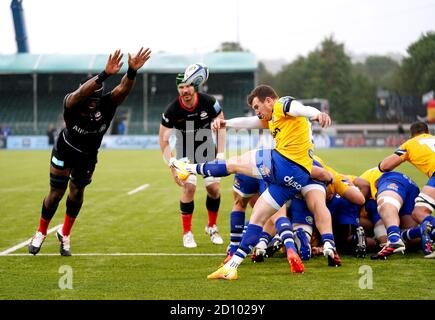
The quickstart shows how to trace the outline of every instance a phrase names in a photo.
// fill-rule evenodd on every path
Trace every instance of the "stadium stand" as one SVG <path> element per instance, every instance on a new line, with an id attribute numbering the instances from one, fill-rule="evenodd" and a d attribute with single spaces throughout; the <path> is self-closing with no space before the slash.
<path id="1" fill-rule="evenodd" d="M 216 52 L 206 54 L 178 55 L 163 53 L 155 53 L 150 61 L 141 69 L 135 86 L 128 98 L 118 110 L 114 123 L 125 120 L 127 125 L 126 134 L 157 134 L 162 113 L 169 102 L 177 96 L 175 81 L 176 74 L 183 71 L 187 65 L 196 62 L 204 62 L 210 69 L 209 80 L 203 90 L 217 97 L 222 103 L 226 117 L 242 116 L 246 109 L 246 96 L 254 86 L 257 63 L 255 56 L 248 52 Z M 62 102 L 65 94 L 74 90 L 85 76 L 99 73 L 104 67 L 107 60 L 107 54 L 85 55 L 65 55 L 49 54 L 45 55 L 29 54 L 14 54 L 12 55 L 0 55 L 0 125 L 12 127 L 13 134 L 45 134 L 49 123 L 62 125 Z M 120 73 L 108 79 L 105 88 L 113 88 L 128 69 L 126 62 Z"/>

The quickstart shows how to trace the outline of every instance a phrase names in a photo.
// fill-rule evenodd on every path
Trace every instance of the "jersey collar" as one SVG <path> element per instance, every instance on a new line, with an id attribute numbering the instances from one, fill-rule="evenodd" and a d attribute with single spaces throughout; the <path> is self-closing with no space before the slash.
<path id="1" fill-rule="evenodd" d="M 183 101 L 181 96 L 178 97 L 179 102 L 181 107 L 184 109 L 188 111 L 192 111 L 195 110 L 198 105 L 198 95 L 199 94 L 195 93 L 194 98 L 195 100 L 192 107 L 190 108 L 185 105 Z"/>

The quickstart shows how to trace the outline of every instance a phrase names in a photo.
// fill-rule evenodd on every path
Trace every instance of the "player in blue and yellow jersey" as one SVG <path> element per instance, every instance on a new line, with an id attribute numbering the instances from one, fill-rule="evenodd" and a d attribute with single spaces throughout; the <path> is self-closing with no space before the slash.
<path id="1" fill-rule="evenodd" d="M 364 172 L 359 178 L 354 180 L 357 186 L 370 186 L 370 197 L 377 201 L 377 210 L 387 230 L 387 244 L 376 254 L 371 257 L 373 259 L 384 259 L 393 254 L 399 252 L 404 253 L 405 245 L 401 238 L 400 231 L 400 224 L 405 228 L 413 227 L 417 225 L 412 219 L 411 214 L 414 208 L 414 203 L 415 199 L 419 193 L 419 188 L 412 180 L 403 173 L 395 172 L 390 172 L 382 173 L 379 169 L 375 167 Z"/>
<path id="2" fill-rule="evenodd" d="M 312 169 L 312 159 L 313 147 L 309 119 L 319 122 L 322 127 L 328 127 L 331 123 L 330 117 L 315 108 L 303 105 L 292 97 L 279 98 L 275 91 L 270 86 L 260 85 L 253 90 L 248 97 L 248 103 L 255 112 L 257 117 L 246 117 L 215 121 L 213 125 L 215 130 L 223 127 L 244 128 L 269 128 L 275 141 L 275 148 L 249 151 L 241 156 L 237 156 L 225 161 L 217 161 L 200 164 L 187 164 L 176 161 L 172 164 L 179 171 L 208 176 L 226 176 L 233 173 L 239 173 L 264 179 L 268 183 L 268 187 L 258 199 L 253 209 L 249 224 L 237 251 L 229 261 L 215 272 L 209 275 L 208 279 L 237 279 L 237 269 L 240 264 L 259 240 L 263 226 L 269 217 L 281 208 L 286 201 L 295 196 L 308 182 L 311 175 L 316 173 Z M 325 255 L 332 256 L 336 254 L 335 244 L 332 233 L 323 235 Z M 303 265 L 297 253 L 288 251 L 287 256 L 292 267 L 292 271 L 303 272 Z"/>
<path id="3" fill-rule="evenodd" d="M 410 126 L 411 138 L 404 143 L 396 150 L 394 154 L 390 155 L 380 162 L 378 167 L 380 171 L 390 171 L 401 164 L 402 162 L 407 161 L 414 165 L 418 169 L 428 176 L 429 180 L 423 188 L 418 196 L 415 200 L 415 206 L 412 215 L 417 222 L 420 223 L 420 229 L 423 249 L 428 258 L 435 258 L 435 254 L 432 252 L 432 244 L 435 239 L 435 217 L 431 215 L 435 207 L 435 136 L 429 134 L 429 130 L 426 123 L 417 121 Z"/>

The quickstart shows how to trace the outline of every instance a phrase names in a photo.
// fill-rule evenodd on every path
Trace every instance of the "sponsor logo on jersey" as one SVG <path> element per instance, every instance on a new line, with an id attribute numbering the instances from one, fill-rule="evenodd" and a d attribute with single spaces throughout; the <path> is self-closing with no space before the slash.
<path id="1" fill-rule="evenodd" d="M 99 111 L 97 111 L 94 116 L 96 121 L 97 121 L 101 120 L 102 116 L 101 112 Z"/>
<path id="2" fill-rule="evenodd" d="M 299 182 L 293 180 L 294 177 L 293 176 L 289 177 L 290 176 L 285 176 L 284 179 L 285 185 L 291 187 L 295 188 L 296 190 L 300 190 L 302 187 L 302 185 L 298 183 Z"/>
<path id="3" fill-rule="evenodd" d="M 200 118 L 202 120 L 209 118 L 208 117 L 208 116 L 207 112 L 203 111 L 202 113 L 201 111 Z"/>
<path id="4" fill-rule="evenodd" d="M 281 130 L 279 128 L 275 128 L 272 133 L 273 138 L 275 138 Z"/>

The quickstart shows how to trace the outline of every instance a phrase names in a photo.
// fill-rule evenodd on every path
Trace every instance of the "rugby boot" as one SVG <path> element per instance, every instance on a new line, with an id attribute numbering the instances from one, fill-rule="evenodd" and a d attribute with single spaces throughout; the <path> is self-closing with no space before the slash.
<path id="1" fill-rule="evenodd" d="M 399 241 L 392 243 L 394 242 L 387 241 L 387 244 L 376 254 L 371 256 L 372 261 L 373 260 L 386 260 L 388 256 L 392 255 L 392 254 L 400 252 L 400 253 L 404 254 L 405 249 L 405 245 L 401 239 L 397 240 Z"/>
<path id="2" fill-rule="evenodd" d="M 237 280 L 238 278 L 237 268 L 221 266 L 219 269 L 212 273 L 207 276 L 207 279 L 216 279 L 233 280 Z"/>
<path id="3" fill-rule="evenodd" d="M 29 253 L 35 255 L 39 252 L 44 241 L 46 237 L 46 235 L 44 235 L 39 231 L 37 231 L 30 241 L 28 248 Z"/>
<path id="4" fill-rule="evenodd" d="M 303 273 L 304 271 L 304 266 L 299 256 L 293 249 L 289 248 L 287 250 L 287 259 L 290 264 L 292 273 Z"/>
<path id="5" fill-rule="evenodd" d="M 61 256 L 71 256 L 70 245 L 70 236 L 67 236 L 63 235 L 61 229 L 60 229 L 56 232 L 56 236 L 60 243 L 60 248 L 59 253 L 60 251 Z"/>

